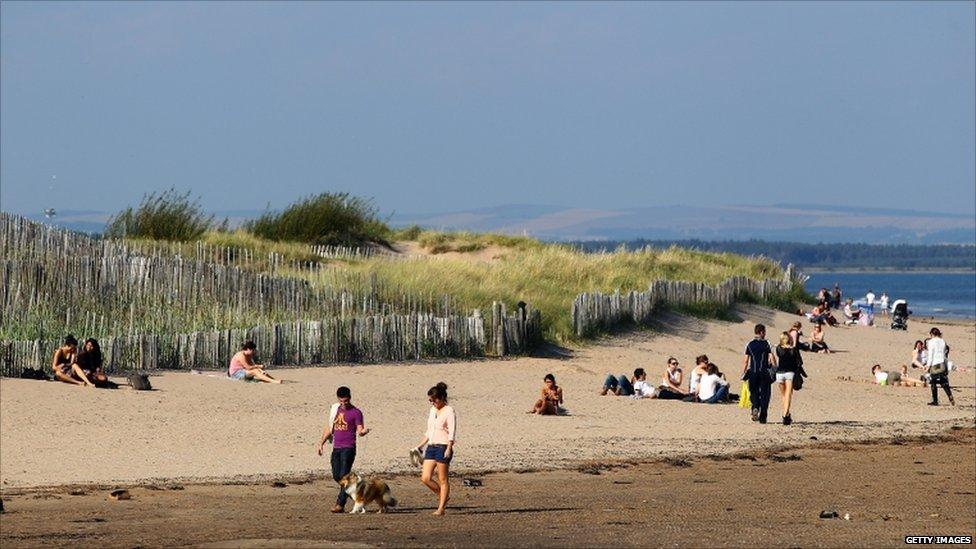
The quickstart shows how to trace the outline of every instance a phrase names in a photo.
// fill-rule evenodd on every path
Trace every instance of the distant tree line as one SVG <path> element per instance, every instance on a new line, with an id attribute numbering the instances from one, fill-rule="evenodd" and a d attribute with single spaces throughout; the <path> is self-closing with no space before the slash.
<path id="1" fill-rule="evenodd" d="M 639 239 L 627 241 L 604 241 L 574 242 L 573 246 L 588 252 L 595 252 L 623 247 L 630 250 L 649 246 L 653 248 L 663 249 L 674 246 L 712 252 L 728 252 L 743 255 L 763 255 L 784 264 L 793 263 L 802 268 L 921 269 L 976 269 L 976 246 L 955 244 L 939 245 L 880 245 L 857 243 L 820 243 L 814 244 L 778 241 L 749 240 L 745 241 L 661 240 L 649 240 Z"/>

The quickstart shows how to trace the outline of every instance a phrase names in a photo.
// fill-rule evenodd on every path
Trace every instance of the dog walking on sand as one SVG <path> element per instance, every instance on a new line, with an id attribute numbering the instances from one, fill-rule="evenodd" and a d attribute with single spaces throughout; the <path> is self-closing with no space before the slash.
<path id="1" fill-rule="evenodd" d="M 334 513 L 342 513 L 349 495 L 341 481 L 351 473 L 356 454 L 356 444 L 357 436 L 366 436 L 370 430 L 364 426 L 363 412 L 351 403 L 351 391 L 348 387 L 342 386 L 335 391 L 339 401 L 331 406 L 329 419 L 325 426 L 322 436 L 317 446 L 318 455 L 323 455 L 325 444 L 331 440 L 333 444 L 333 449 L 331 455 L 331 465 L 333 478 L 340 486 L 336 502 L 330 511 Z"/>

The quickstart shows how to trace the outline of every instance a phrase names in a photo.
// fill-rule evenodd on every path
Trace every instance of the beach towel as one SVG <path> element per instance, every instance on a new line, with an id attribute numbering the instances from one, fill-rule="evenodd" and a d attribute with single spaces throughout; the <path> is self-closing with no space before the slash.
<path id="1" fill-rule="evenodd" d="M 749 390 L 748 382 L 743 382 L 741 387 L 738 404 L 739 408 L 751 408 L 751 396 Z"/>
<path id="2" fill-rule="evenodd" d="M 340 405 L 339 403 L 334 403 L 330 410 L 329 422 L 330 430 L 332 425 L 334 425 L 339 409 Z"/>

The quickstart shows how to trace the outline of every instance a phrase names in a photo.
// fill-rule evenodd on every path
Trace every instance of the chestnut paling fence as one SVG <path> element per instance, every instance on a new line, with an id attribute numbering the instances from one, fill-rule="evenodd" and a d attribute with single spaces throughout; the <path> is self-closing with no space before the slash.
<path id="1" fill-rule="evenodd" d="M 647 291 L 616 292 L 607 294 L 596 292 L 579 294 L 573 303 L 571 311 L 574 329 L 577 335 L 582 337 L 600 331 L 610 330 L 624 323 L 643 325 L 649 322 L 654 312 L 661 306 L 679 307 L 702 303 L 714 303 L 722 305 L 730 305 L 746 293 L 761 300 L 777 294 L 789 293 L 796 285 L 803 285 L 806 278 L 790 263 L 781 279 L 770 279 L 759 281 L 740 276 L 730 278 L 715 286 L 682 281 L 660 280 L 652 282 Z"/>

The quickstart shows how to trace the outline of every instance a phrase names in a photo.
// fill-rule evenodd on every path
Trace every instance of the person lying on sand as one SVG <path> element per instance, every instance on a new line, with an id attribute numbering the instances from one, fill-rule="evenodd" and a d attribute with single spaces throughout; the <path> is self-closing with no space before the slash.
<path id="1" fill-rule="evenodd" d="M 264 382 L 280 384 L 281 380 L 274 378 L 264 370 L 264 365 L 254 363 L 254 355 L 257 347 L 253 341 L 246 341 L 238 352 L 231 359 L 228 371 L 228 376 L 234 379 L 243 380 L 256 380 Z"/>
<path id="2" fill-rule="evenodd" d="M 633 398 L 657 398 L 659 392 L 652 384 L 647 382 L 645 369 L 641 368 L 637 368 L 634 372 L 633 385 L 634 391 Z"/>
<path id="3" fill-rule="evenodd" d="M 74 336 L 69 334 L 65 338 L 62 345 L 55 351 L 52 357 L 52 369 L 55 379 L 63 382 L 77 385 L 94 386 L 84 375 L 75 363 L 78 341 Z"/>
<path id="4" fill-rule="evenodd" d="M 875 383 L 882 385 L 896 386 L 915 387 L 925 387 L 926 383 L 920 380 L 907 377 L 907 365 L 902 365 L 899 371 L 884 371 L 878 363 L 872 367 L 871 372 L 875 379 Z"/>
<path id="5" fill-rule="evenodd" d="M 611 373 L 607 375 L 600 393 L 601 396 L 611 394 L 618 396 L 630 396 L 634 395 L 634 387 L 633 385 L 637 378 L 638 372 L 643 373 L 642 367 L 634 370 L 634 378 L 629 379 L 623 374 L 618 377 L 614 377 Z"/>
<path id="6" fill-rule="evenodd" d="M 561 411 L 560 407 L 563 402 L 563 395 L 562 388 L 557 385 L 553 374 L 549 373 L 544 376 L 544 385 L 541 391 L 541 397 L 529 412 L 540 415 L 558 415 Z"/>

